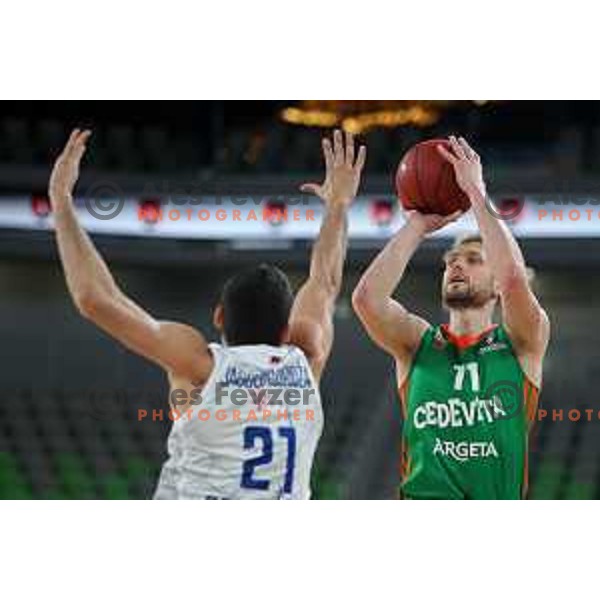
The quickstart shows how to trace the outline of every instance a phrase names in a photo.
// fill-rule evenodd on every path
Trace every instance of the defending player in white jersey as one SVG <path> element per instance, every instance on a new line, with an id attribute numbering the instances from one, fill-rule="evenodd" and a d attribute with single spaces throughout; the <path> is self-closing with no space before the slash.
<path id="1" fill-rule="evenodd" d="M 347 210 L 357 192 L 366 155 L 363 145 L 356 155 L 353 136 L 336 131 L 332 141 L 322 140 L 327 175 L 323 184 L 304 184 L 301 190 L 320 196 L 325 206 L 323 222 L 312 252 L 309 277 L 294 298 L 288 279 L 281 270 L 266 264 L 233 277 L 225 286 L 213 316 L 214 324 L 221 333 L 223 345 L 209 344 L 196 328 L 181 323 L 158 321 L 124 294 L 78 221 L 71 198 L 90 131 L 74 130 L 54 167 L 49 186 L 59 252 L 69 291 L 80 313 L 130 349 L 163 367 L 170 381 L 172 409 L 182 416 L 175 421 L 169 440 L 169 458 L 163 469 L 155 497 L 170 499 L 197 498 L 310 498 L 310 470 L 323 424 L 318 384 L 332 347 L 334 306 L 341 286 L 347 239 Z"/>

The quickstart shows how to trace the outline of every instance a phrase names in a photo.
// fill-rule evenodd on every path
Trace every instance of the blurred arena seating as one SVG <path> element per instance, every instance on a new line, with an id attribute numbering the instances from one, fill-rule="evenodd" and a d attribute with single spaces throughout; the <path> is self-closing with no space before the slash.
<path id="1" fill-rule="evenodd" d="M 196 128 L 177 121 L 177 110 L 144 120 L 142 112 L 136 119 L 118 117 L 93 119 L 88 117 L 74 123 L 94 127 L 94 139 L 89 152 L 89 167 L 103 172 L 126 173 L 191 173 L 203 168 L 215 173 L 308 173 L 320 169 L 319 141 L 323 130 L 315 127 L 304 127 L 283 122 L 277 118 L 277 103 L 272 109 L 271 117 L 211 126 L 210 102 L 197 110 L 207 113 Z M 497 169 L 541 171 L 548 173 L 556 169 L 565 173 L 599 172 L 600 127 L 584 127 L 576 121 L 557 122 L 550 127 L 542 114 L 532 111 L 521 116 L 526 121 L 520 136 L 506 135 L 504 124 L 512 115 L 510 103 L 488 109 L 486 122 L 475 108 L 451 111 L 435 124 L 425 127 L 409 125 L 399 128 L 375 128 L 366 133 L 369 149 L 369 171 L 389 175 L 395 168 L 401 155 L 413 144 L 423 139 L 448 135 L 449 131 L 459 131 L 470 137 L 477 147 Z M 68 132 L 65 119 L 7 112 L 0 115 L 0 165 L 48 166 L 61 147 Z M 134 109 L 142 110 L 143 103 L 135 103 Z M 83 103 L 70 103 L 80 110 Z"/>
<path id="2" fill-rule="evenodd" d="M 94 129 L 94 143 L 90 148 L 90 161 L 97 170 L 114 171 L 170 172 L 195 168 L 199 162 L 198 155 L 194 153 L 194 139 L 191 135 L 183 136 L 164 126 L 135 126 L 115 124 Z M 68 132 L 60 121 L 49 119 L 40 121 L 6 116 L 0 120 L 0 162 L 7 164 L 30 165 L 49 165 L 64 143 Z"/>

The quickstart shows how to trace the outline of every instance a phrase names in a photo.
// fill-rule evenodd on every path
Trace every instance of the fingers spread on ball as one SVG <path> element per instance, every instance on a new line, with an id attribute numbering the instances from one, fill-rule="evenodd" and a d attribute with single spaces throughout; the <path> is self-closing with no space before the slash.
<path id="1" fill-rule="evenodd" d="M 438 152 L 447 160 L 452 164 L 455 164 L 458 160 L 456 156 L 451 152 L 446 149 L 443 145 L 439 144 L 437 147 Z"/>
<path id="2" fill-rule="evenodd" d="M 460 159 L 465 159 L 467 156 L 464 149 L 458 141 L 455 136 L 449 136 L 449 142 L 456 157 Z"/>
<path id="3" fill-rule="evenodd" d="M 450 222 L 458 220 L 465 212 L 466 211 L 460 210 L 455 211 L 455 212 L 448 216 L 448 221 Z"/>
<path id="4" fill-rule="evenodd" d="M 463 137 L 461 137 L 457 140 L 465 154 L 469 159 L 474 160 L 479 158 L 477 154 Z"/>

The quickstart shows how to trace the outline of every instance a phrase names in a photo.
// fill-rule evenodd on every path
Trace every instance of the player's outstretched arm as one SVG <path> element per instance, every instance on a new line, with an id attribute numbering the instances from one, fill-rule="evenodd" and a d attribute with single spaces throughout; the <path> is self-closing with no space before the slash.
<path id="1" fill-rule="evenodd" d="M 49 195 L 53 211 L 59 253 L 70 294 L 79 312 L 133 351 L 157 363 L 170 373 L 195 381 L 202 382 L 212 367 L 212 360 L 204 338 L 198 331 L 187 325 L 156 320 L 126 296 L 117 285 L 108 268 L 89 237 L 78 222 L 72 199 L 72 193 L 78 178 L 80 162 L 84 154 L 91 132 L 75 129 L 72 133 L 63 151 L 54 165 L 49 184 Z"/>
<path id="2" fill-rule="evenodd" d="M 333 340 L 333 318 L 335 303 L 341 288 L 347 245 L 347 210 L 357 193 L 366 156 L 366 148 L 362 145 L 356 154 L 354 138 L 348 133 L 345 140 L 341 131 L 336 130 L 333 137 L 333 146 L 329 139 L 323 139 L 323 150 L 326 167 L 326 177 L 323 184 L 304 184 L 300 190 L 316 194 L 325 204 L 325 212 L 318 237 L 313 245 L 309 276 L 297 294 L 290 318 L 290 335 L 292 343 L 302 348 L 310 362 L 316 377 L 320 377 L 330 352 Z"/>
<path id="3" fill-rule="evenodd" d="M 484 253 L 491 258 L 490 264 L 502 300 L 503 321 L 513 342 L 520 352 L 540 355 L 544 353 L 549 337 L 549 319 L 536 298 L 531 288 L 523 256 L 517 242 L 504 221 L 496 218 L 486 207 L 486 190 L 480 157 L 463 138 L 450 137 L 451 152 L 440 146 L 439 151 L 453 166 L 458 184 L 468 196 L 482 236 Z"/>
<path id="4" fill-rule="evenodd" d="M 355 289 L 352 298 L 353 308 L 369 334 L 375 343 L 401 361 L 409 359 L 417 348 L 424 332 L 430 326 L 425 320 L 411 313 L 392 297 L 403 276 L 409 261 L 426 235 L 444 226 L 460 216 L 460 211 L 449 216 L 427 215 L 409 210 L 406 214 L 406 222 L 378 255 L 363 275 Z"/>

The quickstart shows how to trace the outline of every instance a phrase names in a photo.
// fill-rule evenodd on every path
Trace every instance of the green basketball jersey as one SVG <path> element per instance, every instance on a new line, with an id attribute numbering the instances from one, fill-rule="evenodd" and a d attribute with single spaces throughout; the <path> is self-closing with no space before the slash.
<path id="1" fill-rule="evenodd" d="M 537 389 L 524 374 L 505 329 L 499 324 L 466 344 L 450 334 L 446 326 L 430 327 L 424 334 L 400 393 L 404 417 L 401 495 L 406 498 L 421 499 L 518 499 L 524 496 L 527 483 L 528 431 L 537 407 Z"/>

